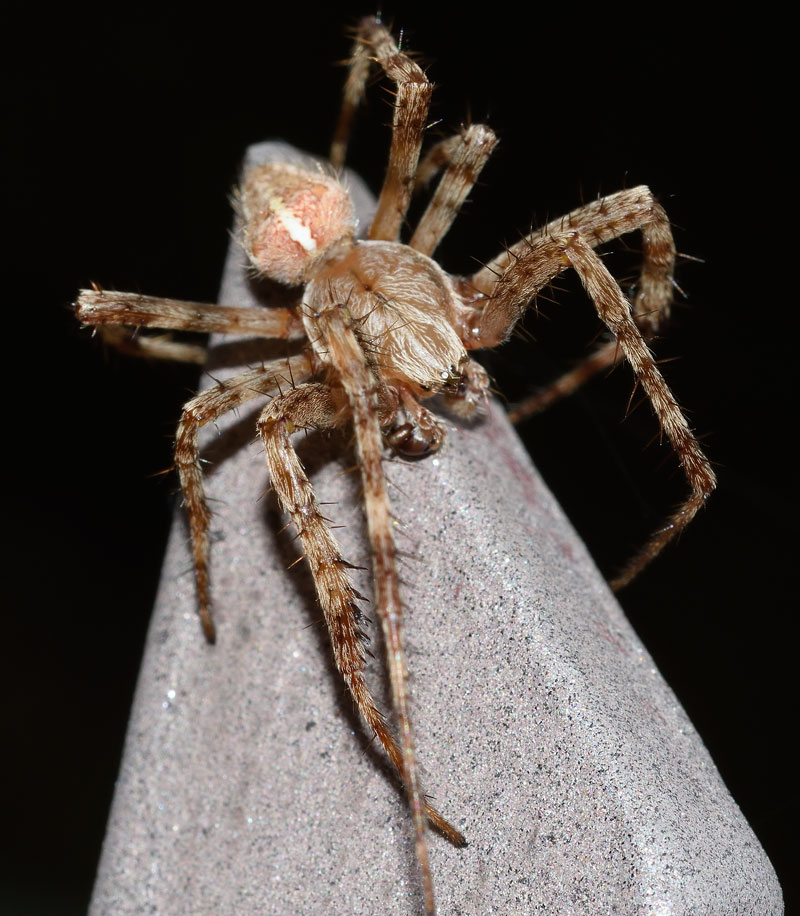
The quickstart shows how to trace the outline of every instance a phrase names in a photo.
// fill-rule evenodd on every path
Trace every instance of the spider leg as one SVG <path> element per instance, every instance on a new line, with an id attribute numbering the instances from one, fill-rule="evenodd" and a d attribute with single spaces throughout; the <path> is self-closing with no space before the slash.
<path id="1" fill-rule="evenodd" d="M 374 217 L 368 233 L 370 239 L 397 240 L 410 203 L 433 87 L 420 67 L 406 54 L 399 50 L 389 32 L 376 17 L 365 17 L 359 25 L 345 88 L 343 107 L 335 133 L 331 151 L 331 161 L 337 169 L 343 164 L 350 127 L 355 111 L 363 96 L 371 62 L 376 61 L 396 86 L 391 142 L 388 167 Z"/>
<path id="2" fill-rule="evenodd" d="M 548 241 L 576 232 L 593 248 L 637 229 L 642 231 L 642 268 L 636 297 L 632 303 L 634 316 L 645 337 L 649 338 L 669 315 L 669 309 L 672 301 L 675 248 L 667 215 L 646 186 L 639 186 L 600 199 L 550 223 L 501 253 L 464 283 L 466 297 L 473 293 L 477 303 L 487 296 L 495 298 L 502 287 L 518 284 L 520 293 L 525 289 L 532 289 L 531 296 L 570 264 L 563 260 L 561 268 L 543 282 L 539 282 L 539 272 L 531 272 L 531 283 L 520 281 L 521 275 L 514 265 L 520 258 L 529 264 L 531 252 L 548 245 Z M 492 304 L 485 307 L 492 315 L 481 320 L 482 335 L 480 343 L 465 340 L 466 347 L 493 347 L 507 339 L 515 323 L 527 307 L 527 299 L 512 295 L 513 307 L 507 299 L 503 305 Z M 551 266 L 549 261 L 544 267 L 546 272 Z"/>
<path id="3" fill-rule="evenodd" d="M 224 414 L 257 397 L 271 394 L 281 383 L 308 377 L 313 371 L 312 357 L 306 353 L 286 360 L 278 360 L 239 375 L 199 394 L 185 405 L 177 430 L 175 457 L 190 529 L 199 614 L 206 639 L 212 644 L 215 640 L 215 630 L 211 613 L 209 574 L 209 527 L 211 514 L 206 501 L 199 455 L 198 433 L 201 428 Z"/>
<path id="4" fill-rule="evenodd" d="M 149 359 L 160 359 L 194 364 L 204 366 L 208 356 L 207 348 L 203 345 L 174 340 L 169 334 L 155 336 L 151 335 L 138 335 L 122 325 L 99 325 L 97 331 L 102 341 L 126 356 Z"/>
<path id="5" fill-rule="evenodd" d="M 643 263 L 637 294 L 633 302 L 634 317 L 645 338 L 649 340 L 668 316 L 672 295 L 675 249 L 667 216 L 646 187 L 638 187 L 597 201 L 551 223 L 500 255 L 473 276 L 469 282 L 478 290 L 485 291 L 508 269 L 527 246 L 535 247 L 543 240 L 571 229 L 580 231 L 585 240 L 593 247 L 634 229 L 641 229 L 643 236 Z M 532 395 L 513 407 L 508 415 L 514 424 L 542 411 L 561 398 L 571 394 L 597 373 L 611 367 L 623 357 L 618 344 L 613 341 L 601 345 L 585 359 L 543 390 Z"/>
<path id="6" fill-rule="evenodd" d="M 598 346 L 591 354 L 540 391 L 534 393 L 511 407 L 508 412 L 509 419 L 512 423 L 517 424 L 545 410 L 558 400 L 574 393 L 577 389 L 594 375 L 620 362 L 624 357 L 616 339 Z"/>
<path id="7" fill-rule="evenodd" d="M 612 588 L 618 589 L 629 583 L 665 546 L 689 524 L 716 487 L 716 477 L 675 398 L 659 370 L 630 312 L 630 305 L 619 286 L 597 255 L 581 236 L 577 236 L 564 253 L 580 277 L 600 316 L 615 336 L 636 377 L 648 396 L 661 425 L 678 457 L 691 489 L 689 496 L 668 519 L 665 526 L 653 534 L 637 555 L 633 557 L 611 582 Z"/>
<path id="8" fill-rule="evenodd" d="M 463 131 L 439 141 L 429 147 L 425 155 L 419 163 L 415 180 L 414 193 L 418 193 L 422 189 L 427 188 L 442 169 L 446 168 L 455 156 L 463 141 Z"/>
<path id="9" fill-rule="evenodd" d="M 688 525 L 716 486 L 716 479 L 709 462 L 699 445 L 671 391 L 657 367 L 628 302 L 619 286 L 592 248 L 603 239 L 603 227 L 597 227 L 596 235 L 585 238 L 581 229 L 565 228 L 550 234 L 538 233 L 504 260 L 505 266 L 483 311 L 476 313 L 466 335 L 469 340 L 492 346 L 506 338 L 529 302 L 543 286 L 569 266 L 576 270 L 601 319 L 614 335 L 620 348 L 650 400 L 661 427 L 670 441 L 690 485 L 690 495 L 611 583 L 616 590 L 627 584 L 678 534 Z M 655 261 L 664 265 L 660 285 L 652 279 L 660 273 L 652 262 L 642 273 L 650 278 L 646 288 L 662 292 L 668 280 L 665 257 Z"/>
<path id="10" fill-rule="evenodd" d="M 434 195 L 419 222 L 409 243 L 410 247 L 430 256 L 447 233 L 497 143 L 496 135 L 485 125 L 470 125 L 460 136 L 446 140 L 434 147 L 425 158 L 417 175 L 419 181 L 421 171 L 427 181 L 438 165 L 446 163 L 446 169 Z"/>
<path id="11" fill-rule="evenodd" d="M 300 339 L 304 337 L 302 322 L 293 309 L 236 307 L 190 302 L 142 295 L 135 293 L 106 291 L 101 289 L 81 290 L 75 305 L 77 318 L 86 326 L 119 325 L 185 330 L 203 333 L 233 333 L 285 339 Z"/>
<path id="12" fill-rule="evenodd" d="M 365 19 L 359 26 L 348 64 L 348 74 L 345 82 L 342 105 L 330 149 L 329 158 L 332 165 L 339 172 L 344 166 L 353 121 L 357 110 L 364 98 L 366 86 L 373 61 L 368 43 L 361 37 L 367 23 Z"/>
<path id="13" fill-rule="evenodd" d="M 344 560 L 289 438 L 294 429 L 310 426 L 331 427 L 341 424 L 344 404 L 336 399 L 332 390 L 323 384 L 304 384 L 274 399 L 263 411 L 257 424 L 264 443 L 270 477 L 282 507 L 292 518 L 313 576 L 317 594 L 330 634 L 336 665 L 368 726 L 377 736 L 398 772 L 408 786 L 408 756 L 410 752 L 412 779 L 416 779 L 416 765 L 413 758 L 413 741 L 409 750 L 410 725 L 403 718 L 403 751 L 399 748 L 364 679 L 364 639 L 358 602 L 361 597 L 355 589 L 348 571 L 351 565 Z M 457 846 L 465 845 L 464 837 L 422 798 L 417 785 L 418 812 L 424 829 L 425 817 L 436 830 Z M 379 579 L 377 604 L 383 620 L 385 603 Z M 392 579 L 396 590 L 397 578 L 392 555 Z M 396 641 L 386 641 L 392 655 Z M 404 681 L 402 695 L 407 707 Z M 360 411 L 356 416 L 357 430 L 359 422 Z M 370 373 L 373 388 L 376 380 Z M 380 447 L 380 431 L 376 426 Z"/>
<path id="14" fill-rule="evenodd" d="M 317 312 L 314 317 L 334 368 L 346 393 L 353 415 L 357 452 L 362 479 L 369 539 L 372 551 L 376 607 L 383 629 L 394 708 L 401 729 L 402 771 L 416 832 L 416 854 L 422 872 L 426 911 L 433 914 L 435 906 L 425 831 L 425 808 L 417 764 L 408 690 L 408 672 L 404 642 L 403 612 L 389 499 L 382 464 L 382 440 L 379 416 L 381 384 L 371 356 L 360 343 L 353 326 L 353 320 L 345 306 L 334 306 Z"/>

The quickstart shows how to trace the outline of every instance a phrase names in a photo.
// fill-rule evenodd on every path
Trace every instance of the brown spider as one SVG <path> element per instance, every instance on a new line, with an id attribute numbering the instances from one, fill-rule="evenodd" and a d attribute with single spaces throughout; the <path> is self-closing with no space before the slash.
<path id="1" fill-rule="evenodd" d="M 199 428 L 260 395 L 274 396 L 257 420 L 272 485 L 296 527 L 329 631 L 336 663 L 365 721 L 381 742 L 405 784 L 414 823 L 427 911 L 435 911 L 426 840 L 426 821 L 457 846 L 466 841 L 425 799 L 420 783 L 409 705 L 403 631 L 403 609 L 389 502 L 382 464 L 386 444 L 402 457 L 419 458 L 436 451 L 444 440 L 444 425 L 420 402 L 439 394 L 460 415 L 474 415 L 487 395 L 488 376 L 467 352 L 504 343 L 536 294 L 565 269 L 574 267 L 602 319 L 616 338 L 517 414 L 540 409 L 622 355 L 629 361 L 680 461 L 692 490 L 687 499 L 613 583 L 618 587 L 629 581 L 691 520 L 715 486 L 715 476 L 644 341 L 669 313 L 675 250 L 667 216 L 645 186 L 608 196 L 536 231 L 468 277 L 451 277 L 432 258 L 497 142 L 491 130 L 478 124 L 436 145 L 419 161 L 432 87 L 422 70 L 396 44 L 379 19 L 365 18 L 358 27 L 341 114 L 331 151 L 331 167 L 273 163 L 256 167 L 245 175 L 239 198 L 245 248 L 254 271 L 297 291 L 293 306 L 264 310 L 206 305 L 98 290 L 80 292 L 77 316 L 86 325 L 141 326 L 307 340 L 310 345 L 298 355 L 248 371 L 195 397 L 185 407 L 177 431 L 176 460 L 190 525 L 200 618 L 207 640 L 214 642 L 209 576 L 209 515 L 198 454 Z M 358 591 L 289 438 L 297 428 L 335 428 L 352 422 L 363 487 L 374 580 L 374 603 L 383 628 L 394 711 L 401 738 L 397 742 L 364 681 L 365 652 Z M 374 61 L 397 86 L 388 171 L 366 239 L 357 241 L 353 204 L 340 178 L 351 124 Z M 637 228 L 643 235 L 643 265 L 636 299 L 630 303 L 593 248 Z M 398 241 L 414 187 L 442 170 L 440 183 L 407 244 Z M 139 348 L 169 358 L 196 358 L 176 345 L 141 338 Z M 287 375 L 293 381 L 288 391 L 279 388 Z"/>

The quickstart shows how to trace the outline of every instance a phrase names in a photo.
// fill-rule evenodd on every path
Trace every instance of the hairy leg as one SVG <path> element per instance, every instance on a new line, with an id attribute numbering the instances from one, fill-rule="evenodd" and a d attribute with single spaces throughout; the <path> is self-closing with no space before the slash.
<path id="1" fill-rule="evenodd" d="M 567 247 L 565 254 L 579 275 L 601 318 L 615 336 L 637 379 L 649 398 L 663 431 L 671 442 L 690 486 L 689 496 L 611 582 L 612 588 L 619 589 L 627 584 L 675 537 L 689 524 L 716 487 L 716 477 L 675 398 L 659 370 L 630 312 L 630 305 L 616 282 L 597 255 L 580 235 Z"/>
<path id="2" fill-rule="evenodd" d="M 614 335 L 620 348 L 650 400 L 662 429 L 670 440 L 690 485 L 690 495 L 611 583 L 614 588 L 621 588 L 634 578 L 667 544 L 689 524 L 716 485 L 716 478 L 671 391 L 657 367 L 638 326 L 643 319 L 634 317 L 631 305 L 592 247 L 618 228 L 618 221 L 611 227 L 599 220 L 599 209 L 593 235 L 586 239 L 582 229 L 555 230 L 559 223 L 550 224 L 551 232 L 537 234 L 512 253 L 503 256 L 506 264 L 481 312 L 476 309 L 466 331 L 467 345 L 493 346 L 505 340 L 518 319 L 537 292 L 565 269 L 572 267 L 576 270 L 601 319 Z M 655 245 L 660 257 L 650 261 L 642 273 L 649 278 L 646 288 L 662 299 L 671 276 L 666 272 L 671 260 L 661 246 Z M 611 360 L 610 350 L 606 350 L 602 360 Z M 663 240 L 657 231 L 650 235 Z M 605 207 L 606 216 L 610 215 L 611 207 Z"/>
<path id="3" fill-rule="evenodd" d="M 354 589 L 348 569 L 353 568 L 343 557 L 289 438 L 294 429 L 308 427 L 329 428 L 340 424 L 349 413 L 343 394 L 318 383 L 299 386 L 274 399 L 262 413 L 257 424 L 264 443 L 270 478 L 282 507 L 291 517 L 315 582 L 316 592 L 329 630 L 336 665 L 368 726 L 375 733 L 401 777 L 406 779 L 405 744 L 402 752 L 394 740 L 385 717 L 378 709 L 364 679 L 364 638 L 358 601 L 362 596 Z M 456 845 L 464 845 L 464 837 L 427 803 L 421 800 L 421 817 L 427 818 L 433 827 Z M 381 583 L 379 579 L 377 584 L 379 612 Z"/>
<path id="4" fill-rule="evenodd" d="M 415 178 L 433 87 L 419 66 L 406 54 L 399 50 L 389 32 L 376 17 L 365 17 L 359 25 L 345 88 L 343 107 L 335 133 L 331 151 L 331 161 L 337 169 L 343 166 L 352 119 L 363 96 L 372 61 L 376 61 L 396 86 L 391 144 L 387 171 L 374 219 L 367 234 L 370 239 L 397 240 L 408 209 Z"/>
<path id="5" fill-rule="evenodd" d="M 307 353 L 285 360 L 279 360 L 248 371 L 199 394 L 185 405 L 177 430 L 175 458 L 190 528 L 199 613 L 204 633 L 209 642 L 215 642 L 215 631 L 211 611 L 209 572 L 209 528 L 211 515 L 205 496 L 202 471 L 199 458 L 198 435 L 200 428 L 228 412 L 257 397 L 272 394 L 281 384 L 290 385 L 295 380 L 307 378 L 313 371 L 312 359 Z"/>
<path id="6" fill-rule="evenodd" d="M 300 339 L 305 336 L 301 320 L 293 309 L 236 307 L 189 302 L 124 292 L 116 292 L 95 289 L 81 291 L 75 304 L 77 317 L 85 325 L 95 326 L 110 325 L 185 330 L 203 333 L 226 333 L 249 334 L 271 338 L 288 339 Z"/>
<path id="7" fill-rule="evenodd" d="M 436 145 L 426 156 L 418 171 L 418 179 L 429 180 L 435 170 L 445 165 L 445 171 L 434 195 L 419 222 L 409 243 L 410 247 L 430 256 L 447 233 L 497 143 L 494 133 L 485 125 L 472 125 L 459 135 Z"/>
<path id="8" fill-rule="evenodd" d="M 590 355 L 542 389 L 525 398 L 511 407 L 507 414 L 512 423 L 517 424 L 532 416 L 545 410 L 557 401 L 572 394 L 582 385 L 596 374 L 619 363 L 624 357 L 618 342 L 614 340 L 598 346 Z"/>
<path id="9" fill-rule="evenodd" d="M 358 340 L 351 315 L 345 307 L 334 305 L 315 314 L 315 322 L 326 345 L 330 362 L 336 370 L 352 410 L 357 452 L 363 485 L 368 533 L 372 551 L 376 609 L 382 624 L 394 707 L 401 734 L 402 770 L 415 828 L 417 858 L 421 868 L 427 913 L 434 913 L 435 906 L 425 831 L 424 797 L 421 789 L 410 710 L 408 687 L 408 671 L 404 640 L 404 617 L 388 493 L 382 463 L 382 441 L 380 425 L 381 384 L 369 345 Z"/>
<path id="10" fill-rule="evenodd" d="M 635 318 L 645 337 L 649 337 L 668 316 L 673 293 L 675 248 L 667 215 L 646 186 L 638 186 L 600 199 L 548 224 L 497 256 L 463 284 L 464 295 L 469 299 L 471 290 L 478 308 L 487 302 L 481 322 L 480 341 L 465 339 L 467 347 L 493 347 L 507 339 L 531 298 L 548 282 L 571 265 L 564 259 L 560 259 L 560 268 L 555 270 L 559 240 L 577 232 L 592 249 L 634 230 L 641 230 L 643 263 L 636 297 L 632 304 Z"/>
<path id="11" fill-rule="evenodd" d="M 356 30 L 356 37 L 348 64 L 348 74 L 345 82 L 342 105 L 332 141 L 329 156 L 330 162 L 338 172 L 344 167 L 353 122 L 357 111 L 363 100 L 373 61 L 371 47 L 362 36 L 366 23 L 365 19 Z"/>
<path id="12" fill-rule="evenodd" d="M 195 364 L 201 366 L 205 365 L 208 355 L 207 349 L 203 345 L 174 340 L 171 335 L 138 335 L 136 328 L 132 330 L 121 325 L 109 325 L 99 325 L 96 330 L 102 341 L 124 355 L 147 359 L 157 359 Z"/>

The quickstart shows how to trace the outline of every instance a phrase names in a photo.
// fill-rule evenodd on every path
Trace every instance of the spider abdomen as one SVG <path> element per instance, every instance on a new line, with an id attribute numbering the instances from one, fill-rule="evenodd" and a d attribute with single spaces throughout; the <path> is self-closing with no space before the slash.
<path id="1" fill-rule="evenodd" d="M 314 173 L 290 164 L 272 163 L 251 169 L 238 193 L 243 223 L 244 246 L 251 263 L 258 272 L 286 285 L 297 285 L 307 278 L 316 261 L 338 243 L 350 244 L 354 235 L 355 221 L 352 202 L 346 190 L 337 179 L 322 172 Z"/>

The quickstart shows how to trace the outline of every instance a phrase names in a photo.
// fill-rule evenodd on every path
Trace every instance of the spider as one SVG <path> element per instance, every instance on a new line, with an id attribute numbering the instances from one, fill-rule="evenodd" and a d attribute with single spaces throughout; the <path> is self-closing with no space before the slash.
<path id="1" fill-rule="evenodd" d="M 271 397 L 257 423 L 272 486 L 297 530 L 330 635 L 335 663 L 369 729 L 376 735 L 404 783 L 413 820 L 426 909 L 433 914 L 435 906 L 426 835 L 428 824 L 458 847 L 465 837 L 427 802 L 421 786 L 409 705 L 400 578 L 383 462 L 386 447 L 405 459 L 422 459 L 441 448 L 446 426 L 422 402 L 439 395 L 457 415 L 475 416 L 488 395 L 489 377 L 469 351 L 503 344 L 538 292 L 567 268 L 576 270 L 601 319 L 616 338 L 516 414 L 533 412 L 622 357 L 629 362 L 686 474 L 691 494 L 612 584 L 626 584 L 690 522 L 715 487 L 715 475 L 645 343 L 670 313 L 675 250 L 667 214 L 644 186 L 607 196 L 535 231 L 467 277 L 449 275 L 432 258 L 497 142 L 488 126 L 472 125 L 421 154 L 433 86 L 378 18 L 368 17 L 358 25 L 329 165 L 310 168 L 275 162 L 253 168 L 245 175 L 237 198 L 245 250 L 254 272 L 292 290 L 292 305 L 261 310 L 198 304 L 96 289 L 81 291 L 75 308 L 84 325 L 100 326 L 119 343 L 119 326 L 234 333 L 308 342 L 300 354 L 251 369 L 198 395 L 185 405 L 177 432 L 175 458 L 188 516 L 200 619 L 207 641 L 215 642 L 209 575 L 210 521 L 199 457 L 199 429 L 258 396 Z M 289 437 L 302 428 L 330 429 L 348 424 L 353 427 L 372 557 L 375 608 L 382 627 L 398 740 L 364 680 L 365 650 L 360 595 Z M 352 122 L 375 63 L 396 86 L 388 168 L 374 216 L 363 239 L 357 239 L 353 204 L 341 178 Z M 643 235 L 643 265 L 636 297 L 630 303 L 593 249 L 634 229 Z M 440 182 L 406 244 L 400 241 L 413 191 L 441 173 Z M 137 348 L 167 358 L 198 358 L 178 345 L 141 337 Z"/>

